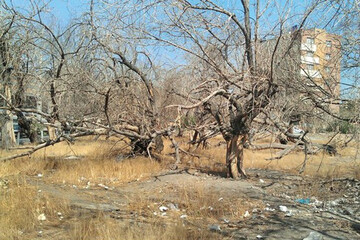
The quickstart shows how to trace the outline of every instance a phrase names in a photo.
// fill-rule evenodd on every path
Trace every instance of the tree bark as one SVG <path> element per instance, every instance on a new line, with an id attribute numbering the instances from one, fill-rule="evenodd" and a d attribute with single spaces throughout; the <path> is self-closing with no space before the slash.
<path id="1" fill-rule="evenodd" d="M 13 115 L 10 110 L 6 110 L 3 122 L 4 123 L 2 127 L 2 147 L 6 149 L 8 149 L 15 146 L 16 145 L 16 141 L 14 132 L 13 123 Z M 6 100 L 9 103 L 11 103 L 11 93 L 10 86 L 7 84 L 6 83 L 4 87 Z"/>
<path id="2" fill-rule="evenodd" d="M 18 120 L 18 124 L 20 128 L 30 140 L 31 143 L 36 143 L 40 142 L 40 140 L 38 134 L 38 127 L 37 127 L 35 122 L 31 119 L 27 119 L 22 112 L 18 112 L 16 113 Z"/>
<path id="3" fill-rule="evenodd" d="M 245 136 L 234 135 L 231 139 L 227 141 L 226 162 L 228 169 L 228 174 L 227 172 L 228 177 L 230 177 L 236 179 L 240 177 L 247 177 L 246 173 L 243 166 L 244 155 L 243 154 L 245 138 Z M 241 137 L 240 141 L 238 144 L 239 137 Z"/>
<path id="4" fill-rule="evenodd" d="M 51 126 L 47 126 L 48 133 L 50 141 L 51 140 L 57 139 L 56 138 L 56 131 L 55 127 Z"/>

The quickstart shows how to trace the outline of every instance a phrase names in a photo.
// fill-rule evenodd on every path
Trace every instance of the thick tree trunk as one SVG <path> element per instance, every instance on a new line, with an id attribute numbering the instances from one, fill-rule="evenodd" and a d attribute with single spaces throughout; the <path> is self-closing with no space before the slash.
<path id="1" fill-rule="evenodd" d="M 3 119 L 2 134 L 2 147 L 6 149 L 8 149 L 15 146 L 16 144 L 16 140 L 13 125 L 13 115 L 10 111 L 6 110 Z M 6 83 L 4 87 L 5 92 L 5 96 L 8 103 L 11 103 L 11 92 L 10 87 Z"/>
<path id="2" fill-rule="evenodd" d="M 244 162 L 244 139 L 242 139 L 238 146 L 237 163 L 237 169 L 241 176 L 245 178 L 247 177 L 243 164 Z"/>
<path id="3" fill-rule="evenodd" d="M 51 126 L 47 126 L 48 133 L 50 141 L 51 140 L 57 139 L 56 138 L 56 131 L 55 127 Z"/>
<path id="4" fill-rule="evenodd" d="M 10 113 L 6 113 L 4 124 L 2 127 L 2 147 L 6 149 L 8 149 L 15 146 L 16 145 L 16 141 L 14 131 L 13 125 L 12 114 Z"/>
<path id="5" fill-rule="evenodd" d="M 160 135 L 154 138 L 156 139 L 144 139 L 130 138 L 132 147 L 132 153 L 134 154 L 138 154 L 147 155 L 149 154 L 148 151 L 153 151 L 153 150 L 159 153 L 164 149 L 163 141 Z M 149 146 L 150 144 L 150 148 Z"/>
<path id="6" fill-rule="evenodd" d="M 27 119 L 22 112 L 18 112 L 17 114 L 18 122 L 20 128 L 30 140 L 31 143 L 36 143 L 40 142 L 40 140 L 38 134 L 38 130 L 39 130 L 34 121 L 30 119 Z"/>
<path id="7" fill-rule="evenodd" d="M 38 135 L 38 130 L 39 130 L 36 124 L 32 120 L 30 123 L 30 130 L 28 136 L 29 138 L 31 143 L 38 143 L 40 142 L 39 133 Z"/>
<path id="8" fill-rule="evenodd" d="M 239 178 L 240 176 L 245 177 L 246 177 L 246 173 L 243 166 L 243 159 L 244 161 L 243 153 L 245 138 L 246 137 L 242 136 L 239 143 L 238 144 L 239 137 L 240 136 L 236 135 L 231 138 L 231 139 L 227 141 L 226 162 L 228 170 L 228 174 L 227 172 L 228 177 L 231 177 L 235 179 Z"/>

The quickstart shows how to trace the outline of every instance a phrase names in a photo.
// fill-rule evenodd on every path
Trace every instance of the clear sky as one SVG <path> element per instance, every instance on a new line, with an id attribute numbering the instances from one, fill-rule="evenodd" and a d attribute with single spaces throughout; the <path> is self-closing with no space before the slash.
<path id="1" fill-rule="evenodd" d="M 261 11 L 265 6 L 268 6 L 263 16 L 265 20 L 260 27 L 260 31 L 264 34 L 268 32 L 276 33 L 279 28 L 272 28 L 278 23 L 280 18 L 285 16 L 289 18 L 284 25 L 289 29 L 294 25 L 299 23 L 309 5 L 313 1 L 309 0 L 283 0 L 271 1 L 269 5 L 267 5 L 268 0 L 260 0 Z M 89 0 L 43 0 L 43 2 L 48 3 L 47 10 L 49 13 L 47 20 L 56 22 L 60 26 L 66 26 L 69 21 L 73 18 L 80 17 L 83 12 L 87 10 L 88 6 Z M 340 30 L 342 29 L 328 23 L 335 11 L 335 7 L 332 11 L 331 8 L 323 8 L 329 10 L 317 10 L 317 12 L 311 15 L 305 28 L 311 28 L 313 27 L 322 28 L 326 27 L 328 31 L 333 32 L 335 28 Z M 232 12 L 234 12 L 240 16 L 242 13 L 242 8 L 240 0 L 212 0 Z M 164 61 L 164 59 L 178 61 L 181 57 L 179 54 L 168 52 L 164 54 L 165 49 L 161 46 L 161 50 L 157 50 L 157 60 Z M 16 7 L 20 7 L 25 11 L 31 9 L 31 3 L 34 0 L 4 0 L 9 3 L 12 2 Z M 252 10 L 251 15 L 254 19 L 255 13 L 253 4 L 251 8 Z M 329 1 L 325 1 L 321 4 L 330 4 Z M 341 80 L 347 82 L 346 77 Z M 118 0 L 109 0 L 109 2 L 113 1 L 115 2 Z M 252 5 L 255 1 L 250 0 Z M 197 0 L 193 0 L 195 3 Z"/>
<path id="2" fill-rule="evenodd" d="M 40 4 L 47 3 L 47 9 L 46 7 L 47 12 L 51 14 L 56 19 L 57 23 L 63 26 L 67 24 L 69 20 L 75 17 L 78 17 L 86 10 L 87 6 L 88 0 L 45 0 Z M 29 11 L 35 6 L 31 4 L 32 0 L 5 0 L 10 6 L 11 2 L 15 7 L 19 9 L 23 9 L 23 11 Z M 38 0 L 34 2 L 39 2 Z"/>

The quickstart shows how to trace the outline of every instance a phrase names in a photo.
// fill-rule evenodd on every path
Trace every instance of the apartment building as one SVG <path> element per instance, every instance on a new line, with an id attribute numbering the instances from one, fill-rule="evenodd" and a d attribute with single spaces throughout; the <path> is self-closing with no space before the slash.
<path id="1" fill-rule="evenodd" d="M 300 74 L 307 79 L 309 77 L 314 79 L 314 84 L 317 84 L 319 89 L 322 88 L 333 96 L 333 101 L 330 108 L 338 113 L 340 105 L 336 104 L 340 95 L 340 72 L 341 50 L 341 36 L 329 33 L 322 29 L 310 29 L 308 30 L 302 30 L 300 35 L 301 41 L 300 49 L 301 65 Z"/>
<path id="2" fill-rule="evenodd" d="M 258 47 L 257 66 L 264 69 L 270 69 L 271 65 L 271 59 L 274 59 L 273 69 L 274 79 L 278 81 L 283 81 L 284 85 L 289 84 L 289 88 L 306 89 L 318 94 L 318 98 L 323 98 L 325 103 L 328 103 L 331 111 L 335 113 L 339 113 L 340 81 L 341 42 L 341 36 L 329 33 L 322 29 L 304 29 L 289 31 L 280 38 L 276 37 L 272 39 L 261 41 Z M 275 54 L 273 54 L 276 45 L 277 47 Z"/>

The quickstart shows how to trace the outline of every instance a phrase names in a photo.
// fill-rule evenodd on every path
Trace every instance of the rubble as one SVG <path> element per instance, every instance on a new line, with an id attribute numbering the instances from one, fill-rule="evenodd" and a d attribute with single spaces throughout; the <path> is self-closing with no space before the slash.
<path id="1" fill-rule="evenodd" d="M 221 230 L 220 226 L 218 225 L 210 225 L 209 228 L 210 231 L 220 232 Z"/>
<path id="2" fill-rule="evenodd" d="M 45 214 L 41 213 L 43 214 L 41 214 L 36 218 L 40 221 L 45 221 L 46 219 L 46 218 Z"/>
<path id="3" fill-rule="evenodd" d="M 323 237 L 320 233 L 316 232 L 310 232 L 310 234 L 305 238 L 302 240 L 322 240 L 323 238 Z"/>
<path id="4" fill-rule="evenodd" d="M 289 211 L 287 210 L 289 209 L 285 206 L 280 205 L 279 207 L 280 211 L 285 212 Z"/>

